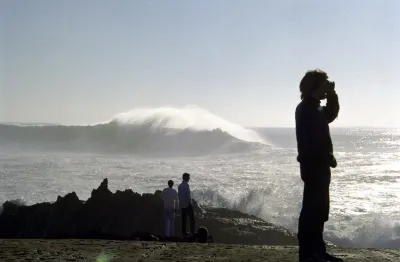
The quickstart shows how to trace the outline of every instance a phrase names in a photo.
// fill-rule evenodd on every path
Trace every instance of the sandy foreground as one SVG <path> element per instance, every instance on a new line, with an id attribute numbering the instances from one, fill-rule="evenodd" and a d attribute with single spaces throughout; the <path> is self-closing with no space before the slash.
<path id="1" fill-rule="evenodd" d="M 256 246 L 213 244 L 164 243 L 125 241 L 95 240 L 53 240 L 13 239 L 11 240 L 0 240 L 0 261 L 96 261 L 100 262 L 113 261 L 131 261 L 144 262 L 167 261 L 188 261 L 192 262 L 199 261 L 277 261 L 281 262 L 288 261 L 292 262 L 297 261 L 297 247 L 291 246 Z M 400 261 L 400 250 L 396 249 L 355 249 L 333 248 L 329 250 L 345 259 L 345 261 L 354 262 L 374 261 L 378 262 L 383 261 Z"/>

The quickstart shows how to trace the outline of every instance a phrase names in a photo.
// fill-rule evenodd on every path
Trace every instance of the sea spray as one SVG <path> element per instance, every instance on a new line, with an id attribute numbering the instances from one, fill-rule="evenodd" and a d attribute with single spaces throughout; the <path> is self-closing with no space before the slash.
<path id="1" fill-rule="evenodd" d="M 181 130 L 188 129 L 192 131 L 211 131 L 217 129 L 219 129 L 240 140 L 250 142 L 266 143 L 265 139 L 263 138 L 253 130 L 247 129 L 235 124 L 215 115 L 204 109 L 197 106 L 188 106 L 181 108 L 163 107 L 154 109 L 148 108 L 136 109 L 116 115 L 110 122 L 116 122 L 124 125 L 128 124 L 141 126 L 142 125 L 150 125 L 153 130 L 158 130 L 161 128 L 176 129 Z"/>

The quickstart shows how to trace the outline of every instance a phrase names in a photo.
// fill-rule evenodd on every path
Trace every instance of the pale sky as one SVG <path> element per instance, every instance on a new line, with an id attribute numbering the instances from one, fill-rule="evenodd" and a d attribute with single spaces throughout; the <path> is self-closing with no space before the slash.
<path id="1" fill-rule="evenodd" d="M 294 126 L 294 111 L 299 99 L 298 85 L 307 69 L 322 68 L 335 81 L 341 104 L 340 116 L 334 126 L 400 126 L 400 1 L 396 0 L 341 0 L 337 1 L 279 0 L 270 1 L 264 0 L 197 0 L 122 1 L 78 0 L 0 0 L 0 122 L 52 122 L 68 124 L 81 124 L 107 120 L 116 114 L 136 108 L 177 107 L 196 105 L 232 122 L 245 126 Z"/>

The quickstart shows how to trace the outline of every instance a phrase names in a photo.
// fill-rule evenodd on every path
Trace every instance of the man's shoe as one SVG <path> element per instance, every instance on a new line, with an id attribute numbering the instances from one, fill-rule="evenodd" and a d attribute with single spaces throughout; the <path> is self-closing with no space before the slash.
<path id="1" fill-rule="evenodd" d="M 332 255 L 328 253 L 325 253 L 321 254 L 318 256 L 329 262 L 344 262 L 344 260 L 343 259 Z"/>
<path id="2" fill-rule="evenodd" d="M 326 260 L 318 255 L 316 254 L 313 255 L 305 259 L 300 259 L 299 262 L 328 262 L 330 261 Z"/>

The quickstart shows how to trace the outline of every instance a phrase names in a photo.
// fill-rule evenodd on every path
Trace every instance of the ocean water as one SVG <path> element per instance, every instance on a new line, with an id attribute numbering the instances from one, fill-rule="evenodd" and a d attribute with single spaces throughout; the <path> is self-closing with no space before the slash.
<path id="1" fill-rule="evenodd" d="M 111 120 L 97 125 L 86 126 L 12 125 L 0 125 L 0 201 L 16 200 L 24 204 L 30 204 L 46 201 L 55 201 L 57 196 L 75 191 L 81 199 L 88 199 L 93 188 L 97 188 L 103 178 L 108 178 L 111 190 L 130 188 L 139 193 L 152 192 L 165 186 L 167 180 L 172 179 L 178 184 L 182 173 L 188 172 L 192 174 L 191 187 L 195 199 L 206 205 L 227 207 L 253 214 L 296 232 L 299 212 L 301 207 L 302 187 L 296 155 L 295 132 L 293 128 L 244 128 L 231 123 L 197 107 L 189 107 L 181 109 L 138 110 L 122 114 Z M 331 214 L 325 228 L 325 237 L 334 243 L 348 247 L 400 247 L 400 129 L 342 128 L 331 128 L 338 165 L 332 172 L 331 195 Z"/>

